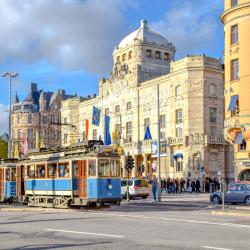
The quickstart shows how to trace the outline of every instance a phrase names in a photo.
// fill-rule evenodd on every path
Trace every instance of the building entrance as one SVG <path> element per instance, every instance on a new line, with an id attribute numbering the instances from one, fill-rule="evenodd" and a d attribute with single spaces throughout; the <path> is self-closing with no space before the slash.
<path id="1" fill-rule="evenodd" d="M 244 171 L 240 173 L 239 180 L 244 181 L 250 181 L 250 169 L 246 169 L 248 170 L 244 170 Z"/>

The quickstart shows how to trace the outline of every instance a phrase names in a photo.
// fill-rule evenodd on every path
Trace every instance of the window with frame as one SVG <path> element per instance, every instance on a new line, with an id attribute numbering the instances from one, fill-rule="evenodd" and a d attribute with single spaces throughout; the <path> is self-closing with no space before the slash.
<path id="1" fill-rule="evenodd" d="M 93 140 L 97 140 L 97 129 L 93 129 Z"/>
<path id="2" fill-rule="evenodd" d="M 47 116 L 43 116 L 42 119 L 42 124 L 47 124 Z"/>
<path id="3" fill-rule="evenodd" d="M 34 136 L 33 129 L 28 129 L 27 132 L 27 138 L 33 138 Z"/>
<path id="4" fill-rule="evenodd" d="M 164 132 L 160 132 L 160 139 L 166 139 L 166 133 Z"/>
<path id="5" fill-rule="evenodd" d="M 171 58 L 170 57 L 169 53 L 164 53 L 164 60 L 168 60 L 167 61 Z"/>
<path id="6" fill-rule="evenodd" d="M 217 128 L 215 126 L 211 126 L 210 129 L 210 136 L 211 136 L 215 137 L 217 133 Z"/>
<path id="7" fill-rule="evenodd" d="M 115 112 L 118 113 L 120 112 L 120 105 L 116 105 L 115 108 Z"/>
<path id="8" fill-rule="evenodd" d="M 132 142 L 132 121 L 128 122 L 126 124 L 126 138 L 127 142 Z"/>
<path id="9" fill-rule="evenodd" d="M 31 124 L 32 122 L 32 114 L 28 114 L 28 123 Z"/>
<path id="10" fill-rule="evenodd" d="M 96 160 L 89 160 L 88 163 L 88 172 L 89 176 L 96 176 L 96 166 L 97 168 L 96 164 Z M 99 166 L 98 167 L 99 169 Z"/>
<path id="11" fill-rule="evenodd" d="M 239 114 L 239 97 L 237 100 L 234 108 L 231 112 L 231 117 L 235 116 Z"/>
<path id="12" fill-rule="evenodd" d="M 129 51 L 128 58 L 129 59 L 133 58 L 132 57 L 132 51 Z"/>
<path id="13" fill-rule="evenodd" d="M 72 163 L 73 173 L 73 177 L 77 177 L 78 179 L 78 161 L 73 161 Z"/>
<path id="14" fill-rule="evenodd" d="M 176 171 L 178 172 L 182 172 L 183 170 L 183 162 L 181 158 L 178 158 L 176 162 Z"/>
<path id="15" fill-rule="evenodd" d="M 126 59 L 126 54 L 123 54 L 122 57 L 122 61 L 125 61 Z"/>
<path id="16" fill-rule="evenodd" d="M 13 168 L 11 170 L 11 179 L 9 180 L 13 181 L 16 181 L 16 170 L 17 169 Z"/>
<path id="17" fill-rule="evenodd" d="M 64 143 L 68 143 L 68 134 L 65 133 L 64 136 Z"/>
<path id="18" fill-rule="evenodd" d="M 27 178 L 29 179 L 33 178 L 34 180 L 35 176 L 35 166 L 33 165 L 29 165 L 31 166 L 27 166 Z"/>
<path id="19" fill-rule="evenodd" d="M 18 129 L 18 140 L 21 140 L 22 138 L 22 129 Z"/>
<path id="20" fill-rule="evenodd" d="M 245 140 L 244 139 L 240 145 L 239 143 L 239 151 L 245 151 L 246 149 L 246 147 L 247 145 Z"/>
<path id="21" fill-rule="evenodd" d="M 183 94 L 183 87 L 180 85 L 176 87 L 175 90 L 175 95 L 178 96 Z"/>
<path id="22" fill-rule="evenodd" d="M 181 109 L 177 109 L 176 112 L 176 124 L 184 123 L 183 122 L 183 110 Z"/>
<path id="23" fill-rule="evenodd" d="M 69 178 L 70 176 L 69 167 L 69 163 L 67 162 L 65 163 L 59 163 L 58 165 L 59 177 L 62 178 Z"/>
<path id="24" fill-rule="evenodd" d="M 127 110 L 131 110 L 132 108 L 132 103 L 130 102 L 128 102 L 126 106 Z"/>
<path id="25" fill-rule="evenodd" d="M 238 80 L 239 78 L 239 60 L 237 59 L 233 60 L 231 62 L 231 78 L 232 82 L 234 80 Z"/>
<path id="26" fill-rule="evenodd" d="M 150 129 L 150 118 L 145 118 L 144 121 L 144 132 L 146 132 L 146 128 L 149 127 Z"/>
<path id="27" fill-rule="evenodd" d="M 105 115 L 109 115 L 109 108 L 106 108 L 105 111 Z"/>
<path id="28" fill-rule="evenodd" d="M 47 165 L 47 172 L 48 178 L 53 178 L 57 177 L 57 164 L 55 163 L 51 163 Z"/>
<path id="29" fill-rule="evenodd" d="M 211 94 L 215 94 L 216 90 L 215 83 L 214 85 L 213 83 L 209 85 L 209 93 Z"/>
<path id="30" fill-rule="evenodd" d="M 182 127 L 177 127 L 176 130 L 176 137 L 183 137 L 183 131 Z"/>
<path id="31" fill-rule="evenodd" d="M 108 159 L 102 159 L 104 160 L 99 160 L 98 163 L 98 176 L 101 177 L 110 177 L 110 163 Z"/>
<path id="32" fill-rule="evenodd" d="M 238 5 L 238 0 L 231 0 L 231 7 L 233 7 L 237 5 Z"/>
<path id="33" fill-rule="evenodd" d="M 146 53 L 147 57 L 152 57 L 152 50 L 148 49 L 147 48 Z"/>
<path id="34" fill-rule="evenodd" d="M 161 52 L 159 51 L 155 51 L 155 57 L 156 59 L 160 59 L 161 57 Z"/>
<path id="35" fill-rule="evenodd" d="M 5 173 L 5 177 L 6 181 L 10 181 L 11 179 L 11 169 L 10 168 L 6 168 Z"/>
<path id="36" fill-rule="evenodd" d="M 212 107 L 209 107 L 209 122 L 214 123 L 216 123 L 217 119 L 217 109 Z"/>
<path id="37" fill-rule="evenodd" d="M 166 116 L 164 115 L 160 115 L 160 127 L 161 129 L 166 128 Z"/>
<path id="38" fill-rule="evenodd" d="M 233 45 L 237 43 L 238 43 L 238 25 L 233 25 L 231 28 L 231 45 Z"/>
<path id="39" fill-rule="evenodd" d="M 37 165 L 36 168 L 37 172 L 36 170 L 37 174 L 37 178 L 45 178 L 45 164 L 41 164 L 43 165 Z"/>
<path id="40" fill-rule="evenodd" d="M 29 141 L 31 142 L 28 142 L 28 149 L 34 149 L 35 147 L 35 145 L 33 141 Z"/>
<path id="41" fill-rule="evenodd" d="M 120 165 L 119 161 L 113 160 L 111 160 L 110 163 L 110 176 L 113 177 L 118 177 L 119 175 L 120 169 Z"/>

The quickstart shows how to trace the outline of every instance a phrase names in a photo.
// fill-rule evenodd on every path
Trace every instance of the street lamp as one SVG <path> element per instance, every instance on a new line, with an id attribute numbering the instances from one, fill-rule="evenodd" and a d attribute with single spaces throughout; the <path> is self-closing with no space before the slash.
<path id="1" fill-rule="evenodd" d="M 11 158 L 11 150 L 12 144 L 11 146 L 12 141 L 11 130 L 12 129 L 11 126 L 11 104 L 12 106 L 11 101 L 11 78 L 17 77 L 19 75 L 16 73 L 5 72 L 0 75 L 3 77 L 8 77 L 9 79 L 9 130 L 8 147 L 8 158 Z"/>

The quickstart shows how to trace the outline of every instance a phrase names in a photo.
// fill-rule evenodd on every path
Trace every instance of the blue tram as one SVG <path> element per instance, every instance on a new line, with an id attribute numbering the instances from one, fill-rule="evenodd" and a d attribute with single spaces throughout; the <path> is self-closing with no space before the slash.
<path id="1" fill-rule="evenodd" d="M 10 202 L 16 199 L 16 169 L 17 159 L 5 159 L 7 160 L 2 160 L 0 163 L 0 200 L 1 202 L 8 201 Z"/>
<path id="2" fill-rule="evenodd" d="M 27 199 L 29 206 L 51 207 L 60 208 L 66 208 L 70 206 L 76 206 L 97 205 L 105 203 L 113 203 L 120 204 L 121 198 L 120 160 L 118 155 L 111 152 L 106 152 L 102 150 L 98 150 L 90 149 L 85 146 L 79 146 L 74 148 L 60 149 L 55 152 L 51 151 L 47 151 L 36 153 L 29 155 L 29 159 L 19 162 L 17 166 L 18 175 L 17 180 L 17 197 L 21 200 Z"/>

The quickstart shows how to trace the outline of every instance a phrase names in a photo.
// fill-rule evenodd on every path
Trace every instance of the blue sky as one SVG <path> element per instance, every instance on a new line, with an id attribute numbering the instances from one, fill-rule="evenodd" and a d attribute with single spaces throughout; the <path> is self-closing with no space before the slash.
<path id="1" fill-rule="evenodd" d="M 98 79 L 109 76 L 112 68 L 112 51 L 124 36 L 139 27 L 141 19 L 146 19 L 149 26 L 159 32 L 175 45 L 177 50 L 176 59 L 181 58 L 188 54 L 206 54 L 213 57 L 223 57 L 223 27 L 220 21 L 220 15 L 223 11 L 223 0 L 104 0 L 8 0 L 0 0 L 0 14 L 1 18 L 0 27 L 0 72 L 9 71 L 17 72 L 20 76 L 13 80 L 13 95 L 16 91 L 22 100 L 25 96 L 32 81 L 38 83 L 39 88 L 48 91 L 53 91 L 59 88 L 65 89 L 67 93 L 72 94 L 85 95 L 97 93 L 98 89 Z M 0 135 L 6 128 L 6 110 L 8 102 L 8 90 L 7 79 L 0 78 L 0 110 L 3 118 L 0 122 Z"/>

